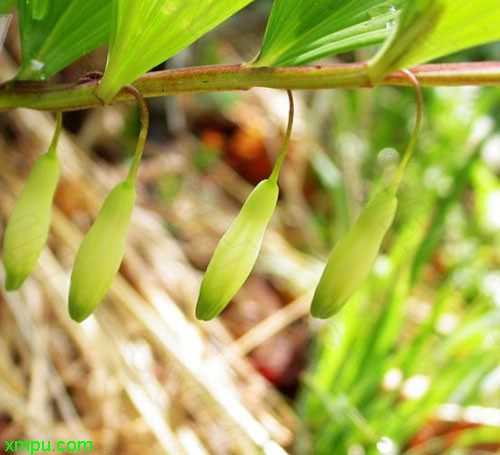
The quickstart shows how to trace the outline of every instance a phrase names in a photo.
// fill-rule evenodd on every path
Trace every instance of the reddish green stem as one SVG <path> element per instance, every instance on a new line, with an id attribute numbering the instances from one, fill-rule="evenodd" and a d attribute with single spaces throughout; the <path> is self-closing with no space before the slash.
<path id="1" fill-rule="evenodd" d="M 314 66 L 273 68 L 266 67 L 254 68 L 240 64 L 225 66 L 196 67 L 148 73 L 133 83 L 134 87 L 146 97 L 163 96 L 187 93 L 240 90 L 246 90 L 256 87 L 265 87 L 289 90 L 348 89 L 373 87 L 367 75 L 366 63 L 360 63 Z M 35 83 L 10 83 L 0 87 L 0 111 L 20 107 L 24 107 L 42 110 L 76 110 L 98 106 L 103 104 L 94 94 L 98 81 L 92 81 L 79 84 L 54 85 Z M 500 62 L 480 62 L 482 63 L 432 64 L 411 68 L 412 73 L 418 78 L 422 87 L 429 86 L 500 85 Z M 410 85 L 403 72 L 394 72 L 381 81 L 378 85 Z M 129 99 L 133 96 L 124 88 L 114 101 Z"/>
<path id="2" fill-rule="evenodd" d="M 287 93 L 289 102 L 289 111 L 288 122 L 286 131 L 283 143 L 279 154 L 277 159 L 275 163 L 269 180 L 273 181 L 277 183 L 278 179 L 288 148 L 291 137 L 293 127 L 294 115 L 295 110 L 294 105 L 293 95 L 291 91 L 287 89 Z"/>
<path id="3" fill-rule="evenodd" d="M 140 109 L 141 127 L 135 151 L 134 158 L 127 177 L 128 181 L 135 182 L 139 166 L 142 158 L 143 152 L 147 137 L 149 126 L 149 111 L 147 105 L 143 96 L 137 89 L 130 85 L 124 87 L 137 101 Z"/>
<path id="4" fill-rule="evenodd" d="M 406 78 L 412 85 L 415 91 L 417 106 L 417 110 L 414 129 L 411 135 L 408 145 L 399 165 L 393 180 L 390 186 L 391 190 L 396 193 L 413 154 L 420 134 L 423 120 L 424 102 L 420 82 L 410 70 L 402 70 Z"/>

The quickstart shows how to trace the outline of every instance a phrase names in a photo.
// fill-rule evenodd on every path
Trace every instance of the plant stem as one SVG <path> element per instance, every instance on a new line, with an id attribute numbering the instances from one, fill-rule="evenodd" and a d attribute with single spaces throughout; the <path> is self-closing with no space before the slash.
<path id="1" fill-rule="evenodd" d="M 373 87 L 368 76 L 366 62 L 358 63 L 316 66 L 290 67 L 277 68 L 263 67 L 253 68 L 241 64 L 225 66 L 196 67 L 147 73 L 132 84 L 145 97 L 163 96 L 188 93 L 240 90 L 246 90 L 256 87 L 263 87 L 289 90 L 308 89 L 348 89 Z M 90 81 L 78 84 L 53 85 L 27 82 L 10 82 L 0 87 L 0 111 L 20 107 L 44 110 L 78 110 L 102 105 L 102 101 L 94 95 L 98 81 Z M 479 63 L 433 64 L 411 68 L 412 73 L 417 77 L 422 86 L 500 85 L 500 62 L 483 62 Z M 389 75 L 376 85 L 408 86 L 409 82 L 404 74 L 399 71 Z M 115 102 L 133 98 L 131 93 L 124 89 L 117 95 Z"/>
<path id="2" fill-rule="evenodd" d="M 140 107 L 141 127 L 134 154 L 134 158 L 127 177 L 127 180 L 134 183 L 136 179 L 138 169 L 141 161 L 149 127 L 149 112 L 144 98 L 138 90 L 129 84 L 125 89 L 128 92 L 136 99 Z"/>
<path id="3" fill-rule="evenodd" d="M 55 129 L 49 148 L 47 152 L 47 155 L 54 157 L 56 156 L 56 151 L 59 138 L 62 126 L 62 114 L 63 113 L 59 112 L 56 115 L 56 122 Z"/>
<path id="4" fill-rule="evenodd" d="M 415 92 L 417 104 L 417 110 L 415 122 L 415 125 L 405 152 L 397 169 L 396 173 L 390 185 L 390 189 L 395 193 L 399 186 L 415 149 L 419 137 L 423 119 L 424 103 L 421 87 L 419 81 L 411 71 L 407 70 L 402 70 L 411 84 L 413 85 Z"/>
<path id="5" fill-rule="evenodd" d="M 289 111 L 288 122 L 284 140 L 279 154 L 274 166 L 269 180 L 273 181 L 277 183 L 278 178 L 287 152 L 292 132 L 294 117 L 294 104 L 293 95 L 291 91 L 287 89 L 287 93 L 289 102 Z"/>

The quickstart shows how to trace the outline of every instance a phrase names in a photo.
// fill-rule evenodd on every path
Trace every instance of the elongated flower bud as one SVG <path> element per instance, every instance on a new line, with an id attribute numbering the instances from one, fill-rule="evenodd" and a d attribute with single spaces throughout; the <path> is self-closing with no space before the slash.
<path id="1" fill-rule="evenodd" d="M 368 275 L 377 256 L 383 239 L 393 221 L 397 207 L 397 200 L 396 193 L 415 149 L 422 124 L 424 103 L 420 83 L 414 74 L 408 70 L 401 71 L 414 88 L 417 102 L 417 113 L 414 128 L 407 147 L 392 181 L 387 189 L 377 194 L 368 204 L 353 226 L 334 248 L 330 256 L 313 298 L 311 309 L 311 315 L 320 318 L 328 318 L 338 312 Z"/>
<path id="2" fill-rule="evenodd" d="M 277 183 L 273 180 L 268 179 L 259 183 L 249 196 L 238 215 L 220 241 L 209 264 L 202 282 L 201 289 L 196 309 L 197 319 L 210 320 L 217 316 L 227 305 L 245 282 L 253 268 L 260 250 L 264 233 L 276 207 L 279 191 Z"/>
<path id="3" fill-rule="evenodd" d="M 316 318 L 326 318 L 330 317 L 340 310 L 346 302 L 367 277 L 378 254 L 383 239 L 394 219 L 397 206 L 397 198 L 393 192 L 385 190 L 377 194 L 367 205 L 355 223 L 344 237 L 337 243 L 330 256 L 313 298 L 311 313 Z"/>
<path id="4" fill-rule="evenodd" d="M 135 190 L 133 182 L 128 179 L 114 187 L 107 197 L 93 225 L 85 237 L 77 253 L 72 273 L 69 298 L 69 311 L 71 318 L 78 322 L 82 321 L 90 315 L 101 301 L 108 291 L 114 278 L 118 271 L 125 251 L 126 240 L 135 201 Z"/>
<path id="5" fill-rule="evenodd" d="M 283 144 L 270 177 L 257 185 L 246 200 L 241 210 L 220 241 L 211 259 L 203 279 L 196 308 L 196 318 L 203 320 L 210 320 L 219 315 L 243 285 L 251 272 L 256 262 L 267 226 L 275 210 L 279 194 L 278 179 L 287 151 L 292 131 L 294 115 L 294 104 L 292 92 L 288 90 L 289 110 L 288 123 Z"/>
<path id="6" fill-rule="evenodd" d="M 124 181 L 114 187 L 107 197 L 93 225 L 83 240 L 77 253 L 71 279 L 69 298 L 69 314 L 75 321 L 80 322 L 87 318 L 95 309 L 107 293 L 118 271 L 124 255 L 127 236 L 135 201 L 135 181 L 142 156 L 147 136 L 149 123 L 149 114 L 146 102 L 138 90 L 131 86 L 124 88 L 135 97 L 139 105 L 141 114 L 141 128 L 134 154 L 134 158 L 127 177 Z"/>
<path id="7" fill-rule="evenodd" d="M 55 132 L 48 152 L 37 159 L 32 169 L 25 185 L 13 209 L 6 228 L 3 245 L 3 260 L 6 272 L 6 289 L 11 291 L 19 288 L 32 271 L 41 252 L 47 240 L 51 218 L 51 208 L 60 173 L 60 166 L 55 151 L 61 127 L 61 118 L 59 114 Z"/>

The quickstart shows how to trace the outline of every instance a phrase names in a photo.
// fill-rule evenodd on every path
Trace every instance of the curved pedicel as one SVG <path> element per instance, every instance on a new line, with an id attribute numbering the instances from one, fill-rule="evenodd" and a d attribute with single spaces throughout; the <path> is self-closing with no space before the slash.
<path id="1" fill-rule="evenodd" d="M 10 291 L 18 289 L 31 273 L 43 248 L 46 243 L 50 226 L 53 200 L 60 173 L 60 166 L 57 156 L 56 151 L 62 123 L 62 115 L 58 112 L 55 131 L 48 152 L 37 159 L 33 167 L 22 191 L 11 213 L 6 228 L 3 245 L 3 260 L 6 272 L 6 289 Z"/>

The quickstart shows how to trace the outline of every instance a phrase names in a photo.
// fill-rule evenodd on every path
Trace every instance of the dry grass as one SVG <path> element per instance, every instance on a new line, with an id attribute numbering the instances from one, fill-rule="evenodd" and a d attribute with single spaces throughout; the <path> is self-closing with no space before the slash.
<path id="1" fill-rule="evenodd" d="M 145 163 L 125 261 L 108 297 L 94 315 L 81 325 L 74 323 L 67 314 L 66 303 L 72 260 L 82 237 L 110 188 L 124 175 L 125 169 L 107 167 L 92 160 L 89 153 L 76 144 L 90 145 L 103 115 L 90 115 L 79 139 L 63 133 L 59 147 L 63 170 L 48 246 L 43 252 L 33 276 L 18 293 L 0 292 L 0 429 L 2 440 L 92 440 L 94 453 L 109 454 L 284 454 L 291 443 L 296 425 L 296 417 L 286 401 L 254 368 L 248 359 L 247 354 L 308 311 L 307 289 L 313 277 L 304 272 L 312 266 L 309 259 L 293 251 L 279 233 L 279 226 L 272 227 L 259 269 L 271 275 L 298 300 L 266 319 L 237 341 L 219 321 L 201 325 L 193 316 L 201 275 L 188 258 L 196 252 L 202 257 L 208 254 L 237 208 L 223 191 L 224 184 L 231 185 L 234 194 L 245 195 L 248 190 L 226 167 L 219 170 L 222 187 L 200 192 L 200 178 L 188 172 L 189 164 L 181 150 L 170 152 L 168 162 L 162 161 L 161 154 Z M 28 161 L 46 148 L 52 134 L 54 123 L 50 114 L 19 109 L 7 114 L 7 122 L 15 127 L 17 139 L 9 142 L 0 137 L 0 212 L 3 226 L 29 168 Z M 145 186 L 149 174 L 159 167 L 164 171 L 181 174 L 187 183 L 171 207 L 157 207 L 149 198 Z M 165 222 L 182 226 L 184 242 L 180 243 L 165 229 Z M 9 64 L 3 57 L 0 78 L 8 77 Z M 288 276 L 305 276 L 304 281 L 290 280 Z"/>

